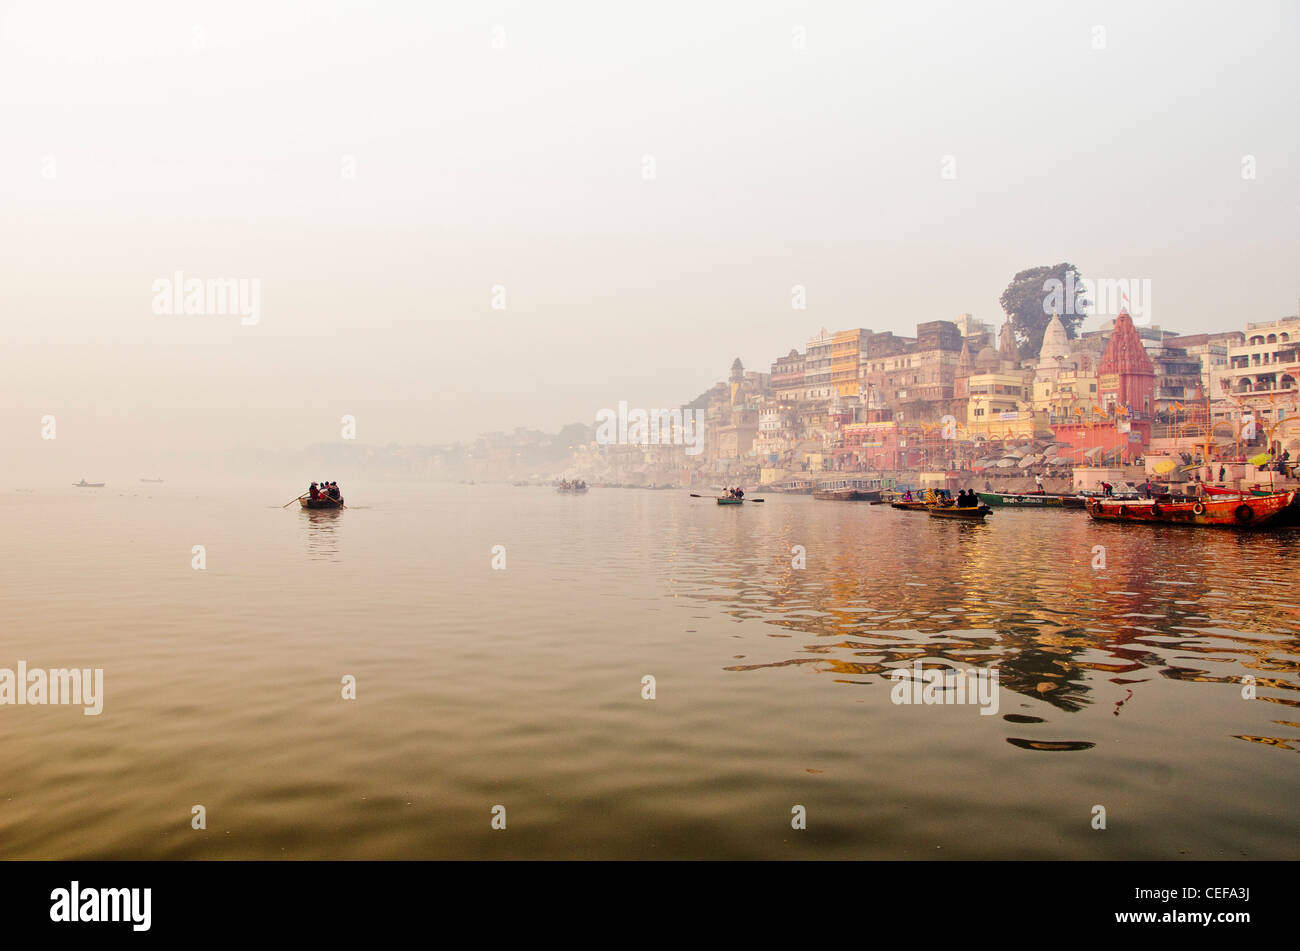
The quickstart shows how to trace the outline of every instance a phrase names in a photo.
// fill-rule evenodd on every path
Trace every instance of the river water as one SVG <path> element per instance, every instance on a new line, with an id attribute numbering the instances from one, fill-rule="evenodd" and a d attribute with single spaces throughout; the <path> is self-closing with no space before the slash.
<path id="1" fill-rule="evenodd" d="M 177 485 L 4 492 L 0 549 L 0 666 L 103 668 L 103 713 L 87 717 L 79 706 L 0 706 L 0 855 L 9 858 L 1300 858 L 1300 613 L 1293 588 L 1300 532 L 1259 533 L 1093 524 L 1083 512 L 997 510 L 985 524 L 959 524 L 877 506 L 786 497 L 726 508 L 678 491 L 600 490 L 573 497 L 537 487 L 353 483 L 344 513 L 281 509 L 283 482 L 198 495 Z M 998 674 L 996 705 L 903 703 L 889 670 L 922 666 Z M 206 829 L 192 829 L 194 806 L 203 806 Z M 355 699 L 344 699 L 343 678 L 355 677 Z"/>

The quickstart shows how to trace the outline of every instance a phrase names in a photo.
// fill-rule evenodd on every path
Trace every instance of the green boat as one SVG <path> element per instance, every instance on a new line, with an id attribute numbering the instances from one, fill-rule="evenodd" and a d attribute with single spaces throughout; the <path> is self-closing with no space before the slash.
<path id="1" fill-rule="evenodd" d="M 738 498 L 717 497 L 716 501 L 718 505 L 741 505 L 745 500 Z"/>
<path id="2" fill-rule="evenodd" d="M 1024 507 L 1040 508 L 1045 507 L 1063 507 L 1067 504 L 1064 500 L 1071 497 L 1033 493 L 1021 494 L 979 492 L 978 495 L 982 503 L 991 506 Z"/>

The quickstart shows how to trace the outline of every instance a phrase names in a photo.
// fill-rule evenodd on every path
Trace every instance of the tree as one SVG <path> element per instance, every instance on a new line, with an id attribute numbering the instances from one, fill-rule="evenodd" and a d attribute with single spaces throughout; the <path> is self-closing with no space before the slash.
<path id="1" fill-rule="evenodd" d="M 1000 304 L 1011 321 L 1021 356 L 1027 357 L 1039 355 L 1045 331 L 1054 309 L 1058 314 L 1070 339 L 1076 337 L 1076 327 L 1086 316 L 1085 310 L 1089 304 L 1079 271 L 1071 263 L 1062 263 L 1052 266 L 1038 266 L 1017 273 L 1000 298 Z"/>

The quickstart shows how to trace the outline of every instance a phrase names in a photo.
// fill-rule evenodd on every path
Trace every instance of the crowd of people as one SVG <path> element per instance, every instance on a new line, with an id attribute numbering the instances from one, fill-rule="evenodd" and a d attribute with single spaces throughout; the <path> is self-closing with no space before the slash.
<path id="1" fill-rule="evenodd" d="M 343 505 L 343 498 L 338 483 L 330 481 L 323 481 L 319 482 L 311 482 L 309 490 L 310 500 L 316 501 L 329 499 Z"/>
<path id="2" fill-rule="evenodd" d="M 950 505 L 960 508 L 977 508 L 982 504 L 977 492 L 972 489 L 961 489 L 954 498 L 947 490 L 936 490 L 928 487 L 923 494 L 920 500 L 915 499 L 910 489 L 905 491 L 902 498 L 903 502 L 922 501 L 929 505 L 945 506 Z"/>
<path id="3" fill-rule="evenodd" d="M 583 480 L 579 479 L 573 480 L 561 480 L 556 487 L 561 491 L 585 491 L 588 487 L 587 483 Z"/>

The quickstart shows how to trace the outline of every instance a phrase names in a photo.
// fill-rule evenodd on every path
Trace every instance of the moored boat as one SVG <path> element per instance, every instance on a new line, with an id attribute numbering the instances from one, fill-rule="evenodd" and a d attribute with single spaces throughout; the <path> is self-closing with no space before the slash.
<path id="1" fill-rule="evenodd" d="M 877 502 L 881 500 L 881 492 L 877 490 L 867 490 L 852 488 L 839 488 L 837 489 L 818 489 L 813 491 L 813 498 L 820 500 L 845 501 L 860 501 Z"/>
<path id="2" fill-rule="evenodd" d="M 78 483 L 74 483 L 73 487 L 104 487 L 105 483 L 91 483 L 87 482 L 83 479 Z"/>
<path id="3" fill-rule="evenodd" d="M 1064 507 L 1065 496 L 1033 493 L 1018 494 L 987 492 L 977 492 L 978 496 L 983 504 L 995 507 L 1016 507 L 1037 508 L 1052 507 L 1057 508 Z"/>
<path id="4" fill-rule="evenodd" d="M 928 507 L 928 503 L 920 500 L 904 501 L 891 501 L 891 507 L 898 509 L 912 511 L 925 511 Z"/>
<path id="5" fill-rule="evenodd" d="M 1100 521 L 1137 522 L 1251 529 L 1275 527 L 1283 522 L 1295 500 L 1296 491 L 1290 491 L 1264 496 L 1257 496 L 1240 494 L 1232 496 L 1215 495 L 1186 501 L 1132 500 L 1089 500 L 1088 511 L 1093 519 Z"/>

